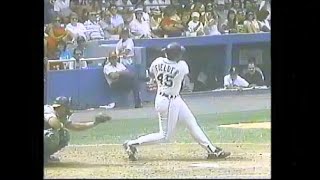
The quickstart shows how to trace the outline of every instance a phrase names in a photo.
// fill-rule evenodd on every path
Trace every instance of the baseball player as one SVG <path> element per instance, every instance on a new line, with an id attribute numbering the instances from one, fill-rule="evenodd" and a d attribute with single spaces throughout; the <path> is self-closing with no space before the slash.
<path id="1" fill-rule="evenodd" d="M 44 163 L 46 164 L 51 161 L 59 161 L 59 158 L 52 155 L 68 145 L 70 138 L 69 130 L 79 131 L 88 129 L 94 127 L 99 124 L 111 120 L 110 116 L 103 114 L 98 114 L 95 118 L 95 122 L 78 123 L 72 122 L 70 119 L 71 114 L 69 106 L 70 102 L 68 98 L 61 96 L 56 98 L 53 105 L 45 105 L 44 108 Z"/>
<path id="2" fill-rule="evenodd" d="M 208 153 L 208 159 L 212 159 L 225 158 L 231 154 L 230 152 L 225 152 L 220 148 L 213 145 L 199 126 L 194 116 L 179 94 L 184 77 L 189 73 L 189 69 L 187 63 L 181 59 L 182 55 L 185 50 L 184 47 L 179 44 L 174 42 L 167 45 L 167 46 L 164 50 L 166 57 L 159 57 L 153 61 L 150 67 L 150 73 L 151 81 L 155 81 L 157 85 L 157 94 L 155 100 L 155 108 L 158 113 L 159 119 L 159 132 L 142 136 L 136 139 L 127 141 L 123 144 L 125 150 L 129 156 L 129 160 L 133 161 L 137 160 L 136 154 L 137 150 L 136 146 L 154 144 L 167 141 L 171 139 L 175 132 L 178 120 L 183 122 L 189 130 L 192 136 Z"/>

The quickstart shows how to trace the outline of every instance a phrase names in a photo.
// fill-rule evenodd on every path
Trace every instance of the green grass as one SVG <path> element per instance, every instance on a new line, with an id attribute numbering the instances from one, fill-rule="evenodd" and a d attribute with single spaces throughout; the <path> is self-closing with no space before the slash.
<path id="1" fill-rule="evenodd" d="M 213 143 L 270 143 L 270 135 L 271 133 L 269 129 L 248 129 L 226 128 L 217 127 L 223 124 L 229 124 L 249 122 L 266 122 L 270 121 L 270 110 L 260 110 L 258 111 L 239 112 L 212 114 L 200 115 L 196 116 L 199 124 Z M 114 120 L 98 126 L 89 130 L 81 132 L 71 132 L 71 140 L 70 144 L 90 144 L 113 143 L 115 144 L 122 143 L 126 140 L 135 138 L 140 135 L 156 132 L 158 132 L 158 119 L 147 119 Z M 183 143 L 189 143 L 194 142 L 186 128 L 178 124 L 178 128 L 175 136 L 172 141 L 175 141 Z"/>

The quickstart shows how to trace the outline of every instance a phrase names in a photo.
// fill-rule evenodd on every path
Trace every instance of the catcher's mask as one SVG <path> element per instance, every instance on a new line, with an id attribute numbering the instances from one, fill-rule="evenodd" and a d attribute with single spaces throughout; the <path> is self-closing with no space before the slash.
<path id="1" fill-rule="evenodd" d="M 170 60 L 175 61 L 179 61 L 182 57 L 183 53 L 185 52 L 185 48 L 178 43 L 177 42 L 173 42 L 173 43 L 168 44 L 166 48 L 162 49 L 163 52 L 164 50 L 166 57 Z"/>

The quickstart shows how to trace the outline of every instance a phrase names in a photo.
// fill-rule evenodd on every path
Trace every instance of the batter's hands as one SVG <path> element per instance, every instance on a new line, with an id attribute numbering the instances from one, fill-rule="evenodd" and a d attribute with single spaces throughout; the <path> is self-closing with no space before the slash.
<path id="1" fill-rule="evenodd" d="M 148 82 L 146 83 L 148 91 L 156 91 L 157 89 L 157 84 L 154 82 Z"/>
<path id="2" fill-rule="evenodd" d="M 104 122 L 109 121 L 113 118 L 112 117 L 104 113 L 100 113 L 96 115 L 95 118 L 94 124 L 97 125 L 101 123 L 106 123 Z"/>
<path id="3" fill-rule="evenodd" d="M 115 80 L 119 78 L 120 74 L 116 72 L 112 73 L 110 73 L 110 77 Z"/>

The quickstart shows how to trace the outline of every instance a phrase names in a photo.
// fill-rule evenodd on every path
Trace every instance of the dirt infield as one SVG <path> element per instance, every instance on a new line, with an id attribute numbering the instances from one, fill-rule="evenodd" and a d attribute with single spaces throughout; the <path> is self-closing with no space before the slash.
<path id="1" fill-rule="evenodd" d="M 233 153 L 229 158 L 221 160 L 206 160 L 206 154 L 202 148 L 197 144 L 163 144 L 159 145 L 146 146 L 139 148 L 138 156 L 139 160 L 135 162 L 128 161 L 127 157 L 121 145 L 112 145 L 72 146 L 68 147 L 58 154 L 62 159 L 61 163 L 51 164 L 44 169 L 45 178 L 196 178 L 264 178 L 271 178 L 270 171 L 271 157 L 269 144 L 219 144 L 219 146 Z"/>
<path id="2" fill-rule="evenodd" d="M 233 128 L 248 129 L 256 128 L 263 129 L 271 129 L 271 122 L 263 122 L 261 123 L 243 123 L 235 124 L 225 125 L 221 125 L 218 127 L 229 128 Z"/>

